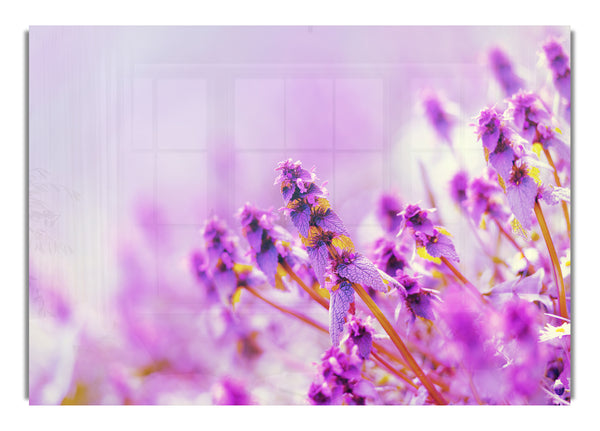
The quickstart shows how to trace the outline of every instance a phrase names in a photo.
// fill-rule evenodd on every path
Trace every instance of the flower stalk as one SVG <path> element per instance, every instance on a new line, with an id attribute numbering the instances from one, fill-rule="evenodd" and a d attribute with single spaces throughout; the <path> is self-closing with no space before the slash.
<path id="1" fill-rule="evenodd" d="M 564 318 L 569 318 L 566 303 L 566 296 L 563 278 L 559 260 L 547 225 L 539 202 L 536 201 L 534 208 L 535 214 L 541 229 L 546 245 L 548 249 L 552 264 L 554 280 L 558 290 L 559 310 L 560 316 Z"/>
<path id="2" fill-rule="evenodd" d="M 362 285 L 354 283 L 352 285 L 355 291 L 371 311 L 382 326 L 411 369 L 423 384 L 436 404 L 441 405 L 447 405 L 448 403 L 435 387 L 434 385 L 420 367 L 391 324 L 377 305 L 369 295 Z"/>

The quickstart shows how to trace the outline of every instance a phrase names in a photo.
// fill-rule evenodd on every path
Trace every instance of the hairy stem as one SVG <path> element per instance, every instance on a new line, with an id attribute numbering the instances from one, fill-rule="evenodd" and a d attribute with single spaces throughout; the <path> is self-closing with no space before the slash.
<path id="1" fill-rule="evenodd" d="M 436 404 L 444 405 L 449 404 L 438 391 L 430 380 L 420 367 L 391 324 L 377 305 L 369 295 L 362 285 L 354 283 L 352 285 L 355 291 L 371 311 L 388 335 L 403 357 L 417 377 L 421 381 Z"/>
<path id="2" fill-rule="evenodd" d="M 556 286 L 557 286 L 559 303 L 559 312 L 561 317 L 568 318 L 568 313 L 566 303 L 566 296 L 563 278 L 557 254 L 539 202 L 535 202 L 534 210 L 544 238 L 551 259 L 553 270 L 553 274 Z"/>

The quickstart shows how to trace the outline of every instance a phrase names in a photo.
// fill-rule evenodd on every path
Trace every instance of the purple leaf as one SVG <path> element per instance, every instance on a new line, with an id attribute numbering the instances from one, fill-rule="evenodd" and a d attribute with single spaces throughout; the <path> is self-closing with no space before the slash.
<path id="1" fill-rule="evenodd" d="M 282 193 L 283 199 L 286 205 L 288 204 L 296 189 L 295 185 L 291 185 L 289 186 L 283 186 L 282 189 Z"/>
<path id="2" fill-rule="evenodd" d="M 534 207 L 537 194 L 537 186 L 534 180 L 530 176 L 526 176 L 521 179 L 520 183 L 516 185 L 511 182 L 508 183 L 507 194 L 507 198 L 511 209 L 514 215 L 525 229 L 530 229 L 532 225 L 531 218 L 531 213 Z"/>
<path id="3" fill-rule="evenodd" d="M 322 287 L 324 284 L 324 274 L 326 270 L 329 260 L 329 253 L 326 245 L 322 245 L 315 247 L 306 247 L 307 253 L 311 262 L 311 265 L 320 284 Z"/>
<path id="4" fill-rule="evenodd" d="M 367 286 L 383 292 L 387 292 L 387 287 L 383 282 L 379 272 L 372 262 L 362 255 L 358 255 L 353 262 L 349 264 L 342 264 L 338 265 L 337 270 L 338 275 L 352 282 Z"/>
<path id="5" fill-rule="evenodd" d="M 507 145 L 503 151 L 498 153 L 496 152 L 492 152 L 489 157 L 489 162 L 493 167 L 501 176 L 506 182 L 510 176 L 512 169 L 513 165 L 513 161 L 515 156 L 514 152 L 512 148 Z"/>
<path id="6" fill-rule="evenodd" d="M 266 248 L 256 255 L 257 264 L 265 275 L 266 275 L 268 280 L 271 285 L 275 285 L 275 276 L 277 268 L 278 260 L 278 251 L 272 243 L 264 247 Z"/>
<path id="7" fill-rule="evenodd" d="M 441 257 L 443 256 L 449 259 L 454 261 L 459 262 L 459 258 L 457 253 L 451 240 L 448 236 L 442 234 L 438 234 L 435 236 L 430 238 L 430 239 L 426 244 L 426 249 L 429 254 L 433 257 Z"/>
<path id="8" fill-rule="evenodd" d="M 255 230 L 247 229 L 246 234 L 246 238 L 250 246 L 254 252 L 260 252 L 262 243 L 262 238 L 263 228 L 259 227 Z"/>
<path id="9" fill-rule="evenodd" d="M 349 282 L 342 282 L 337 290 L 331 292 L 331 298 L 329 312 L 329 330 L 332 343 L 336 347 L 339 343 L 343 330 L 346 315 L 352 302 L 354 302 L 354 291 Z"/>
<path id="10" fill-rule="evenodd" d="M 324 230 L 336 233 L 343 235 L 350 236 L 344 225 L 342 221 L 332 209 L 328 209 L 324 217 L 317 220 L 316 225 Z"/>
<path id="11" fill-rule="evenodd" d="M 305 203 L 304 203 L 292 210 L 290 214 L 291 219 L 294 225 L 302 236 L 306 238 L 309 234 L 310 224 L 309 226 L 310 218 L 310 207 Z"/>

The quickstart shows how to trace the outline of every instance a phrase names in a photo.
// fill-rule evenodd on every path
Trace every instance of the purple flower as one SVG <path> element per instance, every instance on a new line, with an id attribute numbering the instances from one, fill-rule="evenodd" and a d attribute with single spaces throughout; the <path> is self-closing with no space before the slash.
<path id="1" fill-rule="evenodd" d="M 380 238 L 375 242 L 375 247 L 373 252 L 375 265 L 380 269 L 392 277 L 396 276 L 397 271 L 402 270 L 409 264 L 405 256 L 409 254 L 407 247 L 403 247 L 399 244 L 386 238 Z"/>
<path id="2" fill-rule="evenodd" d="M 236 245 L 235 239 L 229 232 L 225 222 L 215 217 L 207 221 L 203 230 L 203 235 L 208 253 L 209 261 L 211 265 L 215 265 L 220 258 L 227 266 L 232 268 L 233 266 L 234 257 L 237 256 Z"/>
<path id="3" fill-rule="evenodd" d="M 536 182 L 528 174 L 528 168 L 524 162 L 513 167 L 510 178 L 507 184 L 507 189 L 506 193 L 510 208 L 517 219 L 525 229 L 529 229 L 532 225 L 531 216 L 538 193 L 538 188 Z"/>
<path id="4" fill-rule="evenodd" d="M 503 307 L 504 329 L 506 337 L 511 340 L 514 339 L 527 344 L 536 344 L 537 339 L 541 326 L 539 320 L 539 310 L 533 303 L 520 299 L 516 295 L 512 300 L 508 301 Z"/>
<path id="5" fill-rule="evenodd" d="M 454 261 L 459 262 L 459 257 L 450 238 L 446 235 L 441 234 L 437 229 L 433 229 L 433 235 L 428 235 L 418 231 L 415 235 L 418 245 L 425 247 L 429 255 L 433 257 L 445 257 Z"/>
<path id="6" fill-rule="evenodd" d="M 313 174 L 307 170 L 303 169 L 300 161 L 294 162 L 290 159 L 279 163 L 275 171 L 281 171 L 279 176 L 275 179 L 275 184 L 281 184 L 281 189 L 286 205 L 291 199 L 293 194 L 298 190 L 301 192 L 307 192 L 307 184 L 312 182 L 316 179 Z"/>
<path id="7" fill-rule="evenodd" d="M 377 202 L 376 211 L 376 215 L 384 230 L 389 233 L 397 233 L 402 219 L 397 215 L 402 210 L 403 206 L 399 199 L 393 194 L 382 194 Z"/>
<path id="8" fill-rule="evenodd" d="M 489 214 L 491 217 L 500 221 L 504 221 L 508 218 L 509 214 L 503 203 L 502 191 L 497 182 L 483 177 L 478 177 L 473 179 L 469 185 L 467 192 L 467 198 L 465 205 L 474 222 L 478 225 L 483 214 Z"/>
<path id="9" fill-rule="evenodd" d="M 570 101 L 570 81 L 571 73 L 569 57 L 559 42 L 555 39 L 551 39 L 542 47 L 549 67 L 552 72 L 555 86 L 561 95 L 565 98 Z"/>
<path id="10" fill-rule="evenodd" d="M 498 113 L 494 107 L 486 108 L 481 111 L 477 117 L 476 132 L 482 142 L 483 146 L 491 152 L 495 149 L 501 134 L 502 115 Z"/>
<path id="11" fill-rule="evenodd" d="M 430 91 L 425 91 L 422 96 L 422 102 L 425 112 L 426 117 L 437 133 L 446 143 L 451 144 L 451 139 L 450 134 L 455 122 L 454 118 L 444 107 L 438 95 Z"/>
<path id="12" fill-rule="evenodd" d="M 348 331 L 348 335 L 346 339 L 350 346 L 355 345 L 358 347 L 358 353 L 361 358 L 367 360 L 371 352 L 374 329 L 371 323 L 370 317 L 364 320 L 359 318 L 355 315 L 351 315 L 346 324 Z"/>
<path id="13" fill-rule="evenodd" d="M 428 211 L 430 212 L 434 210 L 423 210 L 417 205 L 409 205 L 398 215 L 403 216 L 402 221 L 401 230 L 406 226 L 414 232 L 422 232 L 426 234 L 432 235 L 434 227 L 433 222 L 428 217 Z"/>
<path id="14" fill-rule="evenodd" d="M 211 389 L 212 395 L 212 400 L 214 405 L 248 405 L 253 404 L 249 393 L 243 383 L 228 376 L 214 384 Z"/>
<path id="15" fill-rule="evenodd" d="M 320 405 L 337 405 L 341 404 L 364 405 L 369 398 L 376 394 L 370 390 L 370 384 L 361 377 L 361 368 L 363 360 L 358 353 L 358 347 L 354 346 L 348 353 L 337 346 L 333 346 L 324 353 L 318 366 L 318 374 L 309 389 L 308 397 L 311 404 Z"/>
<path id="16" fill-rule="evenodd" d="M 455 174 L 450 182 L 450 195 L 455 203 L 462 207 L 464 202 L 467 198 L 468 175 L 467 172 L 461 170 Z"/>
<path id="17" fill-rule="evenodd" d="M 316 178 L 314 173 L 303 169 L 300 161 L 294 162 L 290 158 L 286 161 L 280 162 L 275 171 L 281 171 L 279 177 L 276 177 L 275 184 L 281 184 L 281 191 L 286 205 L 292 201 L 300 199 L 304 199 L 311 204 L 315 203 L 318 197 L 324 196 L 324 192 L 320 187 L 315 184 Z"/>
<path id="18" fill-rule="evenodd" d="M 506 112 L 506 116 L 511 119 L 519 134 L 527 139 L 531 143 L 536 142 L 536 135 L 538 124 L 550 124 L 551 118 L 549 111 L 541 99 L 533 92 L 520 91 L 507 100 L 508 106 Z"/>
<path id="19" fill-rule="evenodd" d="M 504 51 L 497 47 L 489 51 L 488 59 L 494 76 L 504 91 L 505 95 L 509 96 L 519 90 L 523 85 L 523 80 L 514 72 L 512 62 Z"/>
<path id="20" fill-rule="evenodd" d="M 434 314 L 433 307 L 434 301 L 439 301 L 439 298 L 430 291 L 423 289 L 418 277 L 410 275 L 406 273 L 402 273 L 398 275 L 397 279 L 401 285 L 405 288 L 407 294 L 405 299 L 405 303 L 414 320 L 417 316 L 429 320 L 434 320 Z"/>

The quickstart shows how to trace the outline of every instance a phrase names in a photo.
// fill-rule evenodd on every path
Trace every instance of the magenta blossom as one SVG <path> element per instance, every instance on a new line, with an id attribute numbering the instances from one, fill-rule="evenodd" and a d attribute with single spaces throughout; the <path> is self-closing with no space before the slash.
<path id="1" fill-rule="evenodd" d="M 500 48 L 497 47 L 490 50 L 488 56 L 489 62 L 494 76 L 502 88 L 506 96 L 508 96 L 514 93 L 523 87 L 523 80 L 515 73 L 513 65 L 507 54 Z"/>

